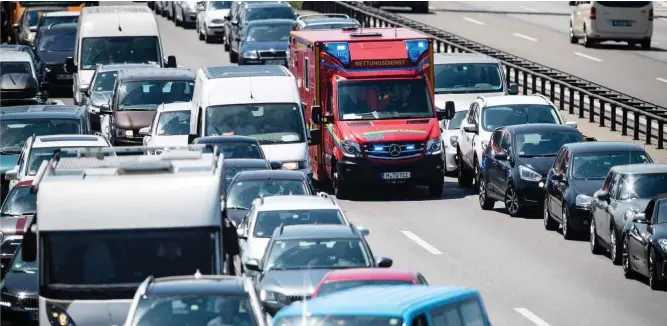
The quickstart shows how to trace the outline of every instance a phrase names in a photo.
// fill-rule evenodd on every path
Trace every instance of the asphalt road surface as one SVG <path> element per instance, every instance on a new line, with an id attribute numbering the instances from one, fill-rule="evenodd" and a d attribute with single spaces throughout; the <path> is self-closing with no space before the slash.
<path id="1" fill-rule="evenodd" d="M 447 177 L 445 190 L 440 200 L 424 200 L 427 191 L 410 192 L 411 199 L 388 199 L 383 193 L 361 201 L 340 201 L 352 221 L 370 229 L 369 241 L 376 256 L 386 256 L 394 259 L 395 267 L 419 270 L 434 284 L 471 286 L 480 290 L 494 325 L 501 326 L 611 326 L 620 325 L 664 326 L 666 322 L 667 292 L 652 292 L 644 281 L 624 280 L 621 268 L 612 265 L 607 257 L 591 255 L 586 241 L 565 241 L 559 233 L 545 231 L 540 218 L 509 218 L 498 203 L 495 211 L 482 211 L 474 194 L 457 188 L 454 180 Z M 524 56 L 535 54 L 531 59 L 555 66 L 582 77 L 599 80 L 629 93 L 635 90 L 638 96 L 645 94 L 647 99 L 663 97 L 662 104 L 667 103 L 667 86 L 653 79 L 660 70 L 667 79 L 667 61 L 664 54 L 615 49 L 591 50 L 569 45 L 563 28 L 557 22 L 566 18 L 529 17 L 520 20 L 504 15 L 481 16 L 477 14 L 439 13 L 435 15 L 413 15 L 419 19 L 434 21 L 438 27 L 450 27 L 452 32 L 469 31 L 468 37 L 479 35 L 478 41 L 488 41 L 491 46 L 505 45 L 504 50 Z M 221 44 L 206 44 L 198 39 L 194 30 L 177 27 L 162 17 L 157 17 L 166 55 L 176 55 L 179 65 L 195 70 L 206 66 L 229 65 L 228 55 Z M 603 62 L 595 62 L 572 55 L 573 50 L 604 58 Z M 510 32 L 521 32 L 539 39 L 537 44 L 512 36 Z M 466 22 L 463 17 L 484 21 L 484 26 Z M 563 6 L 531 1 L 530 6 Z M 626 80 L 610 80 L 608 76 L 625 76 Z M 535 23 L 543 20 L 554 28 Z M 448 2 L 447 6 L 470 7 Z M 505 37 L 499 37 L 502 33 L 510 33 Z"/>

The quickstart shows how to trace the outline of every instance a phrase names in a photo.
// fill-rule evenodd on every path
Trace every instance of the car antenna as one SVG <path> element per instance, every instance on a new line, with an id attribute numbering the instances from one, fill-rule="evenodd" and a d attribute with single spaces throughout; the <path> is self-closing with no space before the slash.
<path id="1" fill-rule="evenodd" d="M 250 99 L 254 99 L 253 92 L 252 82 L 252 78 L 250 74 L 248 74 L 250 90 Z"/>
<path id="2" fill-rule="evenodd" d="M 399 37 L 397 35 L 397 27 L 396 25 L 394 29 L 395 33 L 395 38 Z"/>
<path id="3" fill-rule="evenodd" d="M 122 27 L 120 21 L 120 15 L 118 10 L 116 10 L 117 17 L 118 29 L 119 32 L 122 32 Z"/>

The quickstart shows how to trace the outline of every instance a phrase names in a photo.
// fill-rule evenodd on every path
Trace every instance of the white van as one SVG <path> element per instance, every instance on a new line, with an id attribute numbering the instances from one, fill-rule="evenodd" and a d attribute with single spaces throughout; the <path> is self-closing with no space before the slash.
<path id="1" fill-rule="evenodd" d="M 309 175 L 311 174 L 308 149 L 309 141 L 304 122 L 302 103 L 299 96 L 295 78 L 285 67 L 276 65 L 225 66 L 202 68 L 197 71 L 192 101 L 194 109 L 198 111 L 197 118 L 197 133 L 201 136 L 213 136 L 236 135 L 249 136 L 258 140 L 268 160 L 279 163 L 283 169 L 300 170 Z"/>
<path id="2" fill-rule="evenodd" d="M 103 65 L 123 63 L 153 63 L 163 67 L 176 67 L 176 60 L 175 56 L 169 56 L 165 61 L 158 27 L 154 14 L 148 7 L 140 6 L 98 6 L 94 7 L 86 7 L 82 9 L 78 23 L 77 39 L 75 44 L 74 57 L 67 59 L 65 66 L 66 72 L 73 73 L 73 98 L 76 105 L 81 103 L 82 95 L 88 88 L 97 65 Z"/>
<path id="3" fill-rule="evenodd" d="M 599 42 L 609 41 L 626 42 L 632 47 L 640 43 L 643 50 L 650 50 L 653 30 L 654 11 L 652 1 L 570 1 L 569 5 L 574 8 L 570 19 L 570 43 L 577 44 L 582 37 L 585 46 L 590 47 Z"/>

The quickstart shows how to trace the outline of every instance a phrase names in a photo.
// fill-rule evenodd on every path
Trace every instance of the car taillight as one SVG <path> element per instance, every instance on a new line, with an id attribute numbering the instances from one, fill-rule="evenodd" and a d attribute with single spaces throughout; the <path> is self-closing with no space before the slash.
<path id="1" fill-rule="evenodd" d="M 590 16 L 588 17 L 592 20 L 595 20 L 596 18 L 596 9 L 595 7 L 591 7 L 590 12 Z"/>
<path id="2" fill-rule="evenodd" d="M 649 21 L 653 21 L 654 17 L 654 11 L 655 10 L 651 9 L 649 11 L 649 18 L 648 16 Z"/>

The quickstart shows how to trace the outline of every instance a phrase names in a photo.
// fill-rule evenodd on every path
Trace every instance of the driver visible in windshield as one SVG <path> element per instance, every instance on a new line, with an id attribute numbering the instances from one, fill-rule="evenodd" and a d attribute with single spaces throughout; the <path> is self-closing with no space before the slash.
<path id="1" fill-rule="evenodd" d="M 225 325 L 246 326 L 251 326 L 249 311 L 251 311 L 251 306 L 246 305 L 245 309 L 245 313 L 240 313 L 239 310 L 240 304 L 239 300 L 232 298 L 221 298 L 219 301 L 219 316 L 218 316 L 211 320 L 205 325 L 210 326 L 221 326 Z"/>

